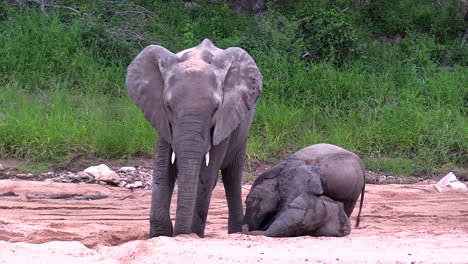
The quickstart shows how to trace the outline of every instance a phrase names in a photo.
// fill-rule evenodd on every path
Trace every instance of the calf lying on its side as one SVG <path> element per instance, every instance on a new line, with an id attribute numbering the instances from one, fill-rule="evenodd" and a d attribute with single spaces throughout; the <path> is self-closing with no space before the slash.
<path id="1" fill-rule="evenodd" d="M 322 236 L 344 236 L 350 234 L 351 226 L 349 218 L 359 196 L 364 193 L 364 166 L 359 157 L 353 153 L 339 147 L 329 144 L 316 144 L 301 150 L 277 164 L 273 168 L 259 176 L 255 181 L 247 197 L 243 231 L 249 234 L 261 234 L 267 236 L 299 236 L 303 235 Z M 359 223 L 359 218 L 363 200 L 362 196 L 356 227 Z"/>

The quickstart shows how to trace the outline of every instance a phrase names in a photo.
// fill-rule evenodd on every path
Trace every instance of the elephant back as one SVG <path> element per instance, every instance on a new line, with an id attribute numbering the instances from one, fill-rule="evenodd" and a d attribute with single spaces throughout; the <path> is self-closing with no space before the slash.
<path id="1" fill-rule="evenodd" d="M 323 194 L 333 199 L 346 203 L 347 201 L 354 202 L 358 199 L 364 184 L 364 166 L 360 158 L 355 154 L 343 148 L 330 144 L 323 143 L 307 147 L 295 153 L 291 158 L 304 161 L 308 165 L 317 169 L 320 176 L 323 190 Z"/>

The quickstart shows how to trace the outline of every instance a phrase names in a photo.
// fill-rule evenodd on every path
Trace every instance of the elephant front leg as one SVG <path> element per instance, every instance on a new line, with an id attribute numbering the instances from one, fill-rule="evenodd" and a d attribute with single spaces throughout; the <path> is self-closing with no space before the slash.
<path id="1" fill-rule="evenodd" d="M 231 164 L 226 168 L 222 170 L 222 174 L 223 184 L 225 189 L 228 206 L 229 215 L 228 220 L 228 233 L 242 232 L 243 211 L 242 196 L 242 174 L 243 166 L 245 159 L 245 149 L 246 144 L 243 144 L 242 148 L 235 156 Z"/>
<path id="2" fill-rule="evenodd" d="M 213 160 L 209 166 L 205 167 L 200 170 L 200 174 L 197 192 L 197 195 L 193 220 L 192 223 L 192 232 L 197 234 L 200 237 L 204 237 L 204 233 L 212 192 L 217 182 L 218 171 L 219 165 L 216 165 L 217 161 Z"/>
<path id="3" fill-rule="evenodd" d="M 153 172 L 152 193 L 150 215 L 150 227 L 149 238 L 160 236 L 172 236 L 173 228 L 170 216 L 170 204 L 176 176 L 176 166 L 170 164 L 170 157 L 172 150 L 169 143 L 165 142 L 162 138 L 157 140 Z"/>

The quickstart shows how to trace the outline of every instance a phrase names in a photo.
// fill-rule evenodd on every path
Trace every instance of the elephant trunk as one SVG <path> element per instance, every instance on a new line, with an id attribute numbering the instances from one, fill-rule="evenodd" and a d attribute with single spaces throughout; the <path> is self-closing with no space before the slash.
<path id="1" fill-rule="evenodd" d="M 250 208 L 247 208 L 244 219 L 243 224 L 244 225 L 248 227 L 248 231 L 259 230 L 260 230 L 260 225 L 262 221 L 259 219 L 258 215 L 255 215 Z"/>
<path id="2" fill-rule="evenodd" d="M 183 120 L 179 125 L 180 129 L 174 130 L 174 140 L 178 141 L 173 143 L 178 171 L 178 198 L 174 231 L 173 235 L 184 234 L 189 234 L 193 232 L 191 230 L 197 197 L 197 193 L 200 169 L 206 153 L 206 143 L 203 139 L 203 123 L 194 121 L 189 118 L 187 122 Z"/>
<path id="3" fill-rule="evenodd" d="M 189 234 L 193 232 L 191 230 L 194 213 L 198 184 L 200 167 L 202 160 L 202 154 L 198 155 L 193 155 L 197 157 L 185 157 L 182 153 L 177 157 L 178 169 L 178 197 L 174 235 L 183 234 Z"/>

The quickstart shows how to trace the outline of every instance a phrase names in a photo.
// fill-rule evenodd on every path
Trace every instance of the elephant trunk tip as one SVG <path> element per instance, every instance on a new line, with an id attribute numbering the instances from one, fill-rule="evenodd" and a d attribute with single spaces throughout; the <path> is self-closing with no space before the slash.
<path id="1" fill-rule="evenodd" d="M 245 234 L 249 234 L 249 225 L 247 224 L 243 224 L 242 227 L 242 233 Z"/>

